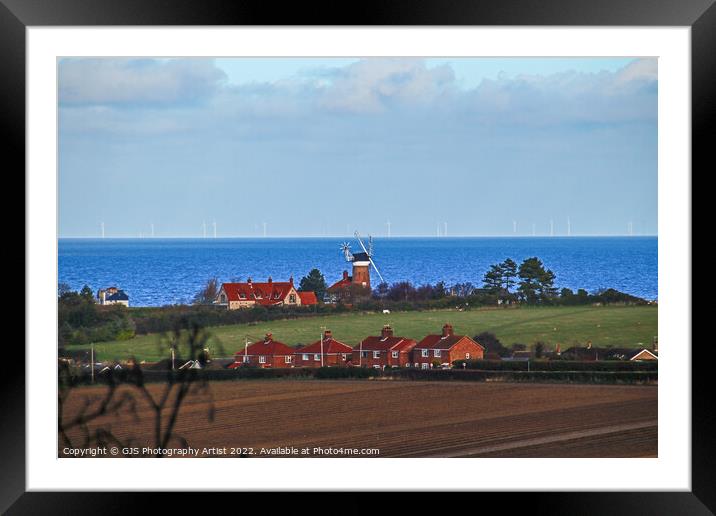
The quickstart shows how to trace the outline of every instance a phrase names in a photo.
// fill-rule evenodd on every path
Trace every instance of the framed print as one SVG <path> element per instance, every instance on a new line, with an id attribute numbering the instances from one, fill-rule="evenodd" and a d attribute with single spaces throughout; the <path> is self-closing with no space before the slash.
<path id="1" fill-rule="evenodd" d="M 3 508 L 16 515 L 69 507 L 75 515 L 93 511 L 85 501 L 128 509 L 141 495 L 114 496 L 110 491 L 356 491 L 345 498 L 359 508 L 361 491 L 520 491 L 519 503 L 551 513 L 651 512 L 708 514 L 715 508 L 707 372 L 712 350 L 692 345 L 691 168 L 703 166 L 713 125 L 713 59 L 715 10 L 711 2 L 602 4 L 552 2 L 538 8 L 515 3 L 423 2 L 408 9 L 366 4 L 349 20 L 328 7 L 317 20 L 291 7 L 278 11 L 257 4 L 148 6 L 126 2 L 4 2 L 1 9 L 6 147 L 25 165 L 27 246 L 25 367 L 7 367 L 3 424 Z"/>

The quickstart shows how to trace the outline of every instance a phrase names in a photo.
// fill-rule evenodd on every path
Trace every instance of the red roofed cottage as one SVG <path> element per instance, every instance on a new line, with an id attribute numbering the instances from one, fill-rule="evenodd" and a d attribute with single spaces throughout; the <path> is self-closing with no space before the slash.
<path id="1" fill-rule="evenodd" d="M 397 337 L 393 335 L 393 330 L 390 325 L 385 325 L 382 330 L 380 336 L 370 336 L 362 340 L 359 345 L 353 348 L 353 365 L 364 367 L 370 367 L 382 369 L 386 366 L 399 367 L 406 367 L 410 365 L 410 352 L 416 344 L 415 340 L 402 337 Z"/>
<path id="2" fill-rule="evenodd" d="M 484 347 L 467 336 L 454 335 L 453 326 L 447 323 L 443 326 L 441 335 L 429 335 L 424 338 L 413 348 L 412 352 L 414 367 L 418 367 L 426 369 L 430 368 L 434 363 L 439 362 L 441 366 L 450 365 L 457 360 L 479 360 L 484 358 Z"/>
<path id="3" fill-rule="evenodd" d="M 256 305 L 267 306 L 304 306 L 317 304 L 317 299 L 314 292 L 299 292 L 295 289 L 292 276 L 288 282 L 273 282 L 270 276 L 267 282 L 253 282 L 250 277 L 247 282 L 239 283 L 223 283 L 214 304 L 224 305 L 230 310 L 245 308 L 250 308 Z"/>
<path id="4" fill-rule="evenodd" d="M 305 347 L 294 351 L 295 355 L 295 362 L 296 366 L 310 367 L 333 366 L 343 366 L 352 357 L 352 349 L 349 345 L 334 339 L 331 330 L 325 330 L 322 335 L 322 338 Z"/>
<path id="5" fill-rule="evenodd" d="M 293 367 L 294 349 L 283 343 L 274 340 L 271 333 L 267 333 L 264 339 L 253 343 L 245 347 L 245 349 L 235 353 L 235 362 L 228 367 L 235 368 L 242 365 L 255 366 L 265 368 L 274 368 Z"/>

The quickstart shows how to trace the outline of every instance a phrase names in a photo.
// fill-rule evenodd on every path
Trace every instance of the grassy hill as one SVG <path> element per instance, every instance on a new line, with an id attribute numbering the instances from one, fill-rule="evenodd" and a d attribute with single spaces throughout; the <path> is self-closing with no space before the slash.
<path id="1" fill-rule="evenodd" d="M 382 324 L 392 324 L 396 335 L 419 339 L 430 333 L 438 333 L 445 322 L 452 323 L 456 333 L 473 336 L 484 331 L 495 333 L 505 346 L 515 343 L 531 344 L 542 340 L 549 350 L 559 343 L 562 349 L 591 340 L 594 346 L 636 347 L 642 344 L 649 345 L 658 333 L 658 311 L 656 306 L 580 306 L 576 307 L 548 307 L 488 308 L 460 312 L 456 310 L 442 310 L 385 314 L 371 313 L 352 313 L 298 319 L 215 327 L 208 329 L 211 335 L 209 346 L 213 356 L 230 356 L 243 348 L 246 337 L 253 341 L 260 339 L 267 332 L 273 333 L 275 339 L 290 345 L 311 343 L 319 339 L 322 326 L 332 330 L 335 338 L 354 346 L 365 336 L 379 334 Z M 154 361 L 169 356 L 168 348 L 159 335 L 144 335 L 125 341 L 95 343 L 95 353 L 98 360 L 123 360 L 133 355 L 139 360 Z M 87 345 L 69 345 L 68 350 L 90 349 Z"/>

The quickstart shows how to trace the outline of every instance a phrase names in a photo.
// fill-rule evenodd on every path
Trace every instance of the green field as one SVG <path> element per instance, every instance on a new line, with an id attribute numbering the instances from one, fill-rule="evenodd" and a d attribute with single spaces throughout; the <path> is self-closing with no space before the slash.
<path id="1" fill-rule="evenodd" d="M 209 346 L 212 356 L 230 356 L 243 348 L 246 337 L 255 342 L 268 332 L 273 333 L 275 339 L 290 345 L 311 343 L 319 339 L 322 326 L 332 330 L 335 338 L 354 346 L 365 336 L 378 335 L 383 324 L 392 324 L 396 335 L 418 340 L 430 333 L 439 333 L 444 322 L 452 323 L 456 333 L 473 336 L 484 331 L 494 332 L 506 347 L 514 343 L 531 344 L 542 340 L 550 350 L 558 343 L 563 350 L 573 345 L 583 345 L 590 339 L 594 346 L 634 347 L 651 344 L 658 331 L 657 306 L 609 306 L 603 307 L 583 307 L 494 308 L 465 311 L 447 310 L 402 312 L 389 314 L 355 313 L 237 325 L 213 327 L 208 329 L 211 335 Z M 95 353 L 98 360 L 123 360 L 132 355 L 139 360 L 154 361 L 168 356 L 168 347 L 158 335 L 142 335 L 126 341 L 95 343 Z M 70 345 L 69 350 L 89 349 L 88 345 Z"/>

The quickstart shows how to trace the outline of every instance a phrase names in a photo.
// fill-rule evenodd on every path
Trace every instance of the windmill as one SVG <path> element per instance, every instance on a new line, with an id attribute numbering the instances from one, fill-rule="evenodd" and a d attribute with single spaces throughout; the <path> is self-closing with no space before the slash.
<path id="1" fill-rule="evenodd" d="M 385 281 L 378 269 L 372 257 L 373 255 L 373 247 L 372 236 L 368 235 L 368 247 L 366 247 L 359 233 L 356 230 L 355 236 L 364 252 L 353 256 L 352 260 L 354 264 L 354 279 L 355 277 L 356 267 L 366 261 L 365 268 L 366 279 L 368 277 L 368 264 L 370 264 L 378 275 L 382 282 Z M 366 284 L 370 284 L 368 279 Z"/>

